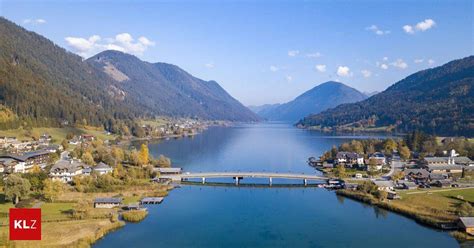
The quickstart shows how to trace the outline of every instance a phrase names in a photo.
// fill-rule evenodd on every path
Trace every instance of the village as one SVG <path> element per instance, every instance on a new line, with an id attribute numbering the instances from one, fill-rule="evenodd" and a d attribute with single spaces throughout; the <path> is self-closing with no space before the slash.
<path id="1" fill-rule="evenodd" d="M 72 128 L 52 129 L 52 135 L 45 133 L 29 135 L 39 130 L 18 131 L 16 135 L 0 136 L 0 173 L 2 177 L 0 183 L 2 188 L 0 214 L 7 214 L 9 208 L 14 207 L 42 208 L 44 215 L 44 231 L 52 237 L 58 236 L 58 230 L 69 232 L 77 227 L 87 233 L 61 240 L 42 240 L 43 245 L 90 244 L 106 233 L 124 225 L 125 222 L 137 222 L 143 220 L 147 214 L 146 205 L 163 203 L 164 198 L 173 187 L 168 181 L 158 180 L 159 175 L 168 173 L 172 161 L 163 155 L 153 158 L 148 151 L 147 141 L 155 139 L 166 139 L 192 136 L 201 132 L 210 125 L 218 125 L 222 123 L 204 122 L 189 119 L 161 119 L 157 121 L 143 121 L 139 129 L 141 136 L 119 135 L 103 131 Z M 0 244 L 8 244 L 7 231 L 8 219 L 0 216 Z M 59 228 L 65 222 L 69 223 L 67 227 Z"/>
<path id="2" fill-rule="evenodd" d="M 383 141 L 353 141 L 332 149 L 324 154 L 318 159 L 310 157 L 307 163 L 322 172 L 343 187 L 336 193 L 408 215 L 421 222 L 438 228 L 455 231 L 455 235 L 462 236 L 461 240 L 471 238 L 465 234 L 474 235 L 474 214 L 471 204 L 474 194 L 474 161 L 467 156 L 459 154 L 454 148 L 453 142 L 458 142 L 464 154 L 472 154 L 470 141 L 464 141 L 460 138 L 444 138 L 439 141 L 435 152 L 417 151 L 410 151 L 405 141 L 388 139 Z"/>

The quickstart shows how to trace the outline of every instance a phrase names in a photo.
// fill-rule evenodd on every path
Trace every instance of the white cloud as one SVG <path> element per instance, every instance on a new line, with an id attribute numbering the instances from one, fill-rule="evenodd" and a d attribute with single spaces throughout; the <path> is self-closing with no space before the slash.
<path id="1" fill-rule="evenodd" d="M 343 77 L 348 77 L 352 76 L 352 73 L 350 72 L 350 68 L 346 66 L 339 66 L 337 70 L 337 75 Z"/>
<path id="2" fill-rule="evenodd" d="M 425 20 L 416 24 L 415 28 L 420 31 L 425 31 L 432 28 L 436 25 L 435 21 L 431 19 L 425 19 Z"/>
<path id="3" fill-rule="evenodd" d="M 402 27 L 405 32 L 409 34 L 414 34 L 414 30 L 412 26 L 410 25 L 405 25 Z"/>
<path id="4" fill-rule="evenodd" d="M 395 67 L 400 69 L 404 69 L 408 67 L 407 63 L 405 62 L 401 59 L 397 59 L 397 60 L 391 63 L 391 65 Z"/>
<path id="5" fill-rule="evenodd" d="M 133 36 L 128 33 L 121 33 L 112 38 L 107 38 L 103 40 L 99 35 L 93 35 L 88 38 L 76 37 L 66 37 L 65 39 L 69 47 L 75 52 L 81 56 L 88 57 L 104 50 L 116 50 L 136 55 L 140 55 L 144 53 L 148 48 L 155 45 L 155 43 L 149 39 L 143 36 L 139 37 L 137 41 L 134 40 Z"/>
<path id="6" fill-rule="evenodd" d="M 429 59 L 428 62 L 429 65 L 433 65 L 435 62 L 433 59 Z"/>
<path id="7" fill-rule="evenodd" d="M 291 82 L 293 79 L 293 77 L 289 75 L 287 75 L 286 78 L 287 82 Z"/>
<path id="8" fill-rule="evenodd" d="M 372 73 L 371 71 L 367 70 L 361 70 L 362 75 L 366 78 L 367 78 L 371 77 Z"/>
<path id="9" fill-rule="evenodd" d="M 293 57 L 297 56 L 299 54 L 299 50 L 291 50 L 289 51 L 288 52 L 288 56 Z"/>
<path id="10" fill-rule="evenodd" d="M 275 72 L 279 70 L 279 68 L 273 65 L 271 66 L 270 67 L 270 71 Z"/>
<path id="11" fill-rule="evenodd" d="M 383 61 L 388 61 L 388 57 L 383 57 Z"/>
<path id="12" fill-rule="evenodd" d="M 381 63 L 380 68 L 384 70 L 388 69 L 388 65 L 386 64 L 382 64 Z"/>
<path id="13" fill-rule="evenodd" d="M 320 72 L 325 72 L 326 70 L 326 68 L 327 66 L 323 64 L 319 64 L 315 66 L 316 70 L 318 70 Z"/>
<path id="14" fill-rule="evenodd" d="M 415 58 L 414 63 L 417 63 L 418 64 L 423 62 L 425 60 L 421 58 L 422 59 L 416 59 Z"/>
<path id="15" fill-rule="evenodd" d="M 214 63 L 210 62 L 211 63 L 206 63 L 204 66 L 210 69 L 214 68 L 215 67 Z"/>
<path id="16" fill-rule="evenodd" d="M 372 26 L 366 27 L 366 30 L 370 31 L 378 35 L 384 35 L 389 34 L 392 32 L 389 30 L 382 30 L 377 27 L 379 26 L 374 25 L 370 25 Z"/>
<path id="17" fill-rule="evenodd" d="M 46 22 L 46 20 L 41 18 L 37 18 L 39 19 L 24 19 L 23 22 L 25 24 L 29 24 L 36 25 L 45 24 Z"/>
<path id="18" fill-rule="evenodd" d="M 436 22 L 432 19 L 424 19 L 426 20 L 416 23 L 418 24 L 412 25 L 405 25 L 402 27 L 405 32 L 409 34 L 414 34 L 414 33 L 419 31 L 423 32 L 428 30 L 436 26 Z"/>
<path id="19" fill-rule="evenodd" d="M 316 58 L 321 57 L 321 53 L 317 52 L 315 53 L 310 53 L 306 54 L 306 57 L 311 58 Z"/>

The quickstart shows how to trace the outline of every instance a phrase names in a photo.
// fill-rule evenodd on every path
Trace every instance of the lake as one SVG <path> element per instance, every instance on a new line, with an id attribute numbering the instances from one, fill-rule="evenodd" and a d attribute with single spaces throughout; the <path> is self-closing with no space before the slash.
<path id="1" fill-rule="evenodd" d="M 346 198 L 338 196 L 334 192 L 312 187 L 251 187 L 184 185 L 172 191 L 162 204 L 148 207 L 149 215 L 144 221 L 136 224 L 127 223 L 125 227 L 108 235 L 96 243 L 93 247 L 307 247 L 459 247 L 457 241 L 446 233 L 423 226 L 405 217 Z M 306 163 L 308 157 L 320 155 L 331 147 L 353 139 L 367 138 L 367 136 L 332 136 L 295 128 L 290 125 L 282 123 L 262 123 L 229 127 L 212 127 L 203 133 L 194 137 L 159 141 L 149 144 L 150 152 L 155 157 L 164 154 L 172 159 L 174 166 L 182 167 L 186 171 L 196 172 L 203 171 L 256 171 L 310 173 L 318 173 Z M 243 179 L 241 183 L 256 183 L 269 184 L 266 180 L 257 180 Z M 277 180 L 273 179 L 273 184 L 302 183 L 283 179 Z M 223 180 L 213 179 L 217 182 L 233 182 Z"/>

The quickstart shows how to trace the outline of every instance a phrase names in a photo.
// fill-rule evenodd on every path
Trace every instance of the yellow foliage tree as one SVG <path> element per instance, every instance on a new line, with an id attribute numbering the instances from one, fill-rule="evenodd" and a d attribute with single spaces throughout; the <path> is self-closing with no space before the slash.
<path id="1" fill-rule="evenodd" d="M 145 165 L 149 164 L 149 150 L 147 145 L 146 144 L 142 144 L 139 153 L 139 160 L 141 165 Z"/>

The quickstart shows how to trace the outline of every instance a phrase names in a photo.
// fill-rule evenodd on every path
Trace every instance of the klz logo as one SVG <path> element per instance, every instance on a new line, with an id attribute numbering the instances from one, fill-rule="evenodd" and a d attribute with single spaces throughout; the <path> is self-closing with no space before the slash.
<path id="1" fill-rule="evenodd" d="M 41 240 L 41 209 L 27 209 L 11 208 L 9 212 L 9 222 L 10 240 Z"/>

